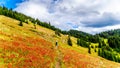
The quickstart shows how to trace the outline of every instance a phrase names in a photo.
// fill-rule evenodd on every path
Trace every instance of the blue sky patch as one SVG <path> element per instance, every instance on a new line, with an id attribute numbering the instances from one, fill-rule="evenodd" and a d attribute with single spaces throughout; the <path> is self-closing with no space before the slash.
<path id="1" fill-rule="evenodd" d="M 13 8 L 13 9 L 17 7 L 17 4 L 23 2 L 23 0 L 1 0 L 0 2 L 2 2 L 1 6 L 4 6 L 8 8 Z"/>

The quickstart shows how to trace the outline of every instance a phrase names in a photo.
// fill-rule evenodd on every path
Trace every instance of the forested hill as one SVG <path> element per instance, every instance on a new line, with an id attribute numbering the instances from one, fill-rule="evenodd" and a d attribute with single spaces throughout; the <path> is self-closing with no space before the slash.
<path id="1" fill-rule="evenodd" d="M 120 37 L 120 29 L 114 29 L 116 30 L 111 30 L 99 33 L 100 38 L 101 37 L 108 38 L 112 36 L 115 36 Z"/>
<path id="2" fill-rule="evenodd" d="M 116 30 L 111 30 L 99 33 L 100 34 L 96 34 L 98 35 L 102 38 L 103 38 L 106 43 L 105 45 L 101 47 L 101 43 L 99 43 L 100 49 L 99 47 L 98 55 L 102 57 L 106 58 L 113 61 L 118 62 L 120 63 L 120 29 L 114 29 Z M 105 39 L 106 39 L 106 40 L 105 41 Z"/>
<path id="3" fill-rule="evenodd" d="M 99 42 L 99 36 L 97 35 L 91 35 L 91 34 L 80 31 L 76 30 L 69 30 L 67 34 L 68 34 L 77 38 L 79 38 L 85 41 L 90 42 L 96 43 Z"/>

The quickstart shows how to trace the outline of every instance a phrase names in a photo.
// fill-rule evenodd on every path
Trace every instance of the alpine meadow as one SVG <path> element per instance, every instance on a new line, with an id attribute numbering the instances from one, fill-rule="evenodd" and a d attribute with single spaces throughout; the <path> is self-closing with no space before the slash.
<path id="1" fill-rule="evenodd" d="M 65 1 L 59 0 L 53 0 L 51 3 L 56 5 L 54 9 L 54 7 L 50 8 L 51 7 L 46 7 L 52 9 L 49 12 L 53 17 L 54 15 L 55 10 L 56 12 L 56 16 L 59 16 L 56 21 L 60 21 L 62 23 L 54 23 L 54 21 L 45 21 L 53 18 L 51 17 L 51 18 L 45 14 L 46 16 L 46 20 L 44 21 L 39 18 L 39 17 L 30 15 L 21 12 L 23 10 L 22 8 L 20 12 L 16 9 L 13 8 L 17 7 L 13 4 L 14 5 L 8 7 L 8 3 L 4 4 L 1 0 L 0 5 L 0 68 L 119 68 L 120 66 L 120 30 L 119 28 L 111 29 L 107 29 L 111 27 L 106 26 L 105 29 L 103 25 L 107 25 L 109 24 L 114 25 L 115 22 L 119 22 L 116 24 L 118 25 L 120 21 L 116 19 L 111 19 L 114 17 L 110 16 L 111 17 L 105 18 L 100 18 L 99 25 L 98 24 L 96 20 L 92 21 L 88 19 L 90 18 L 80 21 L 85 23 L 81 25 L 83 26 L 79 26 L 80 24 L 75 23 L 75 25 L 73 24 L 74 20 L 69 20 L 66 25 L 65 22 L 61 21 L 61 15 L 65 15 L 56 11 L 56 9 L 60 7 L 61 6 L 67 5 L 66 0 Z M 86 12 L 90 11 L 91 13 L 87 15 L 94 14 L 90 9 L 87 11 L 80 11 L 78 12 L 83 13 L 79 16 L 86 16 Z M 43 3 L 47 3 L 48 1 L 36 0 L 35 4 L 36 2 L 40 1 L 42 5 L 42 6 L 46 6 Z M 20 6 L 24 4 L 24 0 L 22 1 L 20 0 L 21 5 L 20 3 L 16 6 Z M 29 0 L 25 0 L 25 4 L 27 5 L 27 2 L 31 3 L 31 1 Z M 38 16 L 40 12 L 44 14 L 43 10 L 41 8 L 41 11 L 37 12 Z M 68 11 L 71 10 L 64 7 L 64 10 Z M 63 17 L 62 19 L 65 21 L 69 19 Z M 92 28 L 97 31 L 94 34 L 94 30 L 92 34 Z M 105 23 L 107 19 L 108 20 L 109 20 L 109 23 Z M 32 8 L 34 12 L 36 8 L 29 7 Z M 77 19 L 73 15 L 72 19 Z M 71 25 L 75 28 L 69 27 L 70 26 L 68 25 Z M 63 13 L 67 14 L 68 13 L 63 11 Z M 69 3 L 74 2 L 70 0 Z M 61 4 L 60 6 L 55 4 Z M 108 16 L 113 14 L 107 14 Z M 79 30 L 78 27 L 82 27 Z M 12 0 L 11 4 L 14 3 Z M 57 26 L 56 24 L 60 25 L 61 26 Z M 29 6 L 24 6 L 24 7 L 28 7 Z M 58 10 L 60 11 L 62 8 Z M 17 1 L 14 2 L 18 2 L 19 0 Z M 28 12 L 32 12 L 32 9 L 31 11 Z M 93 11 L 96 13 L 98 12 Z M 104 23 L 100 23 L 103 22 L 104 20 Z M 80 20 L 83 18 L 79 17 L 81 18 Z M 113 27 L 112 25 L 111 28 Z"/>

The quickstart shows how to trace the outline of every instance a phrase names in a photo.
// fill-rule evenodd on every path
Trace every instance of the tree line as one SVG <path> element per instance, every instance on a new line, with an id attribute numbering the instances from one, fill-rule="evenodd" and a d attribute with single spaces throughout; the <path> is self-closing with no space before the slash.
<path id="1" fill-rule="evenodd" d="M 60 32 L 62 31 L 60 29 L 53 26 L 49 23 L 45 22 L 41 22 L 40 20 L 32 18 L 33 17 L 27 16 L 25 15 L 16 11 L 14 11 L 11 9 L 9 9 L 4 6 L 2 8 L 0 5 L 0 15 L 4 15 L 15 19 L 21 21 L 23 23 L 24 22 L 28 24 L 28 21 L 26 20 L 28 20 L 35 24 L 37 21 L 37 25 L 38 25 L 51 29 L 55 31 L 56 30 Z M 21 26 L 21 23 L 20 24 Z"/>

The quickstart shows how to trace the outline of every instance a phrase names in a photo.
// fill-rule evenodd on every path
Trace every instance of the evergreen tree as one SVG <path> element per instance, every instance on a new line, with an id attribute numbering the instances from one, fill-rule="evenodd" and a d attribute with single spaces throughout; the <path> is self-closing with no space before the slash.
<path id="1" fill-rule="evenodd" d="M 21 22 L 20 20 L 19 26 L 23 26 L 22 20 Z"/>
<path id="2" fill-rule="evenodd" d="M 37 22 L 35 22 L 34 25 L 34 29 L 36 29 Z"/>
<path id="3" fill-rule="evenodd" d="M 100 47 L 98 50 L 98 56 L 101 56 Z"/>
<path id="4" fill-rule="evenodd" d="M 72 46 L 72 42 L 70 36 L 68 36 L 68 45 Z"/>
<path id="5" fill-rule="evenodd" d="M 102 46 L 102 42 L 100 40 L 99 43 L 98 47 L 101 48 Z"/>
<path id="6" fill-rule="evenodd" d="M 91 49 L 89 45 L 88 49 L 88 53 L 91 54 Z"/>
<path id="7" fill-rule="evenodd" d="M 87 47 L 91 44 L 90 43 L 85 41 L 81 39 L 77 39 L 77 44 L 83 47 Z"/>
<path id="8" fill-rule="evenodd" d="M 61 36 L 60 32 L 57 30 L 55 30 L 55 34 L 59 36 Z"/>
<path id="9" fill-rule="evenodd" d="M 111 56 L 113 61 L 117 62 L 117 61 L 114 54 L 112 53 L 111 55 L 113 56 Z"/>

